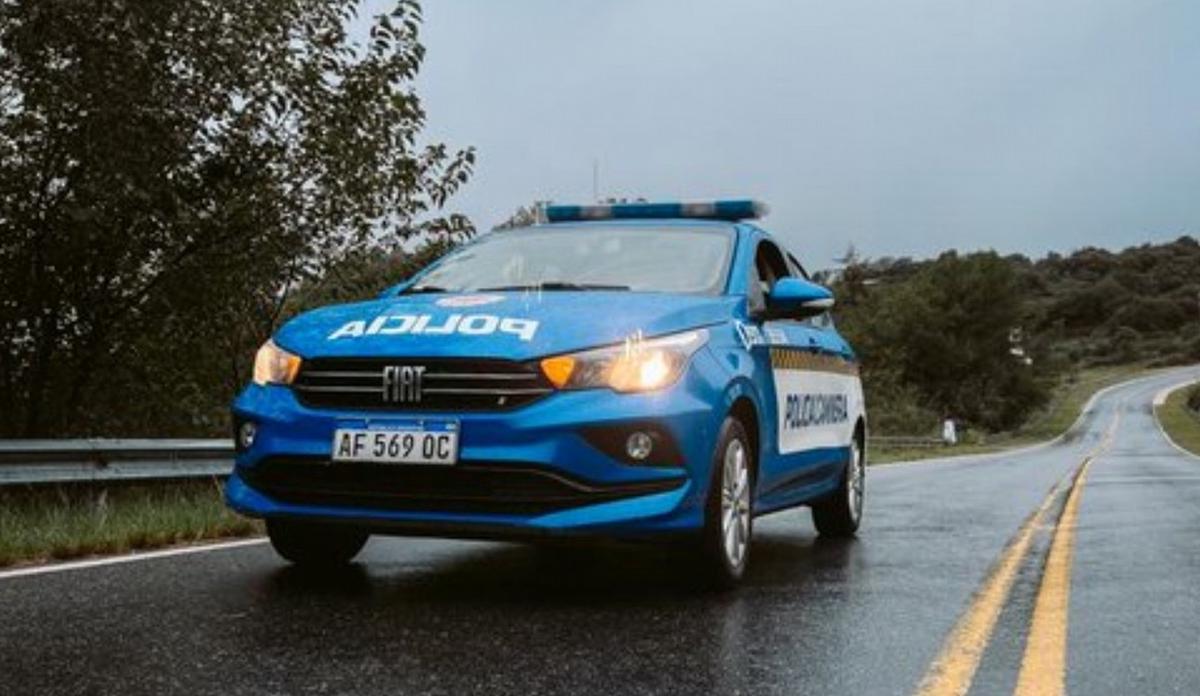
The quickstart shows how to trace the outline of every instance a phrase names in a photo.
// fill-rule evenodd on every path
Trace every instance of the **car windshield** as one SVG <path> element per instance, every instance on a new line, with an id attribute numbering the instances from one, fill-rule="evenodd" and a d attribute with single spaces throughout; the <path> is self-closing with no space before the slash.
<path id="1" fill-rule="evenodd" d="M 451 254 L 408 289 L 407 293 L 521 290 L 622 290 L 656 292 L 717 294 L 724 286 L 732 243 L 732 230 L 719 228 L 705 229 L 662 227 L 596 227 L 527 228 L 490 234 Z"/>

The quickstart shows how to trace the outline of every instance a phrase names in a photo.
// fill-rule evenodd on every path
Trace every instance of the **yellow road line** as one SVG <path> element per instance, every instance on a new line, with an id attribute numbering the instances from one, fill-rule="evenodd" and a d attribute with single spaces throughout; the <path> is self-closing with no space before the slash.
<path id="1" fill-rule="evenodd" d="M 960 696 L 967 693 L 986 647 L 994 630 L 1000 612 L 1006 601 L 1022 561 L 1030 546 L 1034 535 L 1058 493 L 1061 484 L 1056 484 L 1034 514 L 1023 524 L 1014 540 L 1006 549 L 965 612 L 960 618 L 945 641 L 939 654 L 928 670 L 917 691 L 918 696 Z"/>
<path id="2" fill-rule="evenodd" d="M 1066 646 L 1071 570 L 1074 536 L 1080 496 L 1091 462 L 1090 458 L 1084 464 L 1069 495 L 1055 532 L 1041 581 L 1015 691 L 1016 696 L 1055 696 L 1065 692 Z"/>
<path id="3" fill-rule="evenodd" d="M 1032 619 L 1015 691 L 1016 696 L 1060 696 L 1065 690 L 1069 602 L 1075 531 L 1077 523 L 1080 499 L 1093 457 L 1089 457 L 1084 463 L 1072 487 L 1055 531 L 1036 600 Z M 1120 417 L 1119 411 L 1103 441 L 1093 456 L 1097 456 L 1111 445 Z"/>
<path id="4" fill-rule="evenodd" d="M 1014 539 L 1005 550 L 964 613 L 955 625 L 917 690 L 918 696 L 962 696 L 968 692 L 981 659 L 994 631 L 1000 613 L 1007 600 L 1019 569 L 1032 544 L 1034 536 L 1059 492 L 1061 482 L 1054 486 L 1035 513 L 1022 525 Z M 1086 457 L 1071 478 L 1072 488 L 1067 504 L 1074 498 L 1077 511 L 1078 492 L 1091 459 L 1111 445 L 1119 420 L 1119 410 L 1099 446 Z M 1062 664 L 1065 669 L 1065 608 L 1063 612 Z M 1069 552 L 1063 570 L 1067 579 L 1066 585 L 1069 591 Z M 1069 551 L 1071 536 L 1064 541 Z M 1051 548 L 1059 541 L 1057 532 Z"/>

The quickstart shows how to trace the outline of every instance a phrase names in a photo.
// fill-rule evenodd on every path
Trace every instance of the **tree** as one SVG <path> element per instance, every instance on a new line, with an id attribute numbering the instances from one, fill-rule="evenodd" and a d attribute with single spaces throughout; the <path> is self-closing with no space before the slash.
<path id="1" fill-rule="evenodd" d="M 328 267 L 322 275 L 301 284 L 292 295 L 285 310 L 285 315 L 292 315 L 306 308 L 355 301 L 373 297 L 383 290 L 405 280 L 454 248 L 454 242 L 444 239 L 435 239 L 410 252 L 399 250 L 384 254 L 370 251 L 352 253 Z"/>
<path id="2" fill-rule="evenodd" d="M 1131 300 L 1132 295 L 1127 289 L 1110 276 L 1102 279 L 1088 282 L 1068 290 L 1062 290 L 1050 307 L 1044 320 L 1058 322 L 1065 328 L 1077 332 L 1087 332 L 1104 323 L 1123 305 Z"/>
<path id="3" fill-rule="evenodd" d="M 528 206 L 520 206 L 505 220 L 492 229 L 501 230 L 532 226 L 542 221 L 543 217 L 542 210 L 549 203 L 545 201 L 536 201 Z"/>
<path id="4" fill-rule="evenodd" d="M 873 385 L 883 385 L 885 397 L 919 398 L 921 408 L 947 416 L 952 416 L 995 431 L 1017 425 L 1046 397 L 1031 368 L 1012 354 L 1012 333 L 1021 326 L 1024 316 L 1024 297 L 1011 263 L 991 252 L 961 257 L 950 251 L 923 267 L 908 279 L 872 288 L 849 314 L 839 314 L 839 323 L 863 357 L 869 399 Z"/>
<path id="5" fill-rule="evenodd" d="M 425 53 L 418 39 L 420 8 L 411 0 L 399 0 L 391 11 L 372 18 L 364 41 L 346 34 L 359 2 L 352 0 L 293 0 L 79 3 L 68 0 L 0 1 L 0 414 L 0 435 L 43 436 L 126 430 L 158 435 L 218 429 L 214 414 L 244 378 L 250 351 L 276 325 L 296 285 L 362 255 L 395 253 L 412 236 L 454 239 L 471 233 L 469 221 L 440 211 L 471 173 L 475 152 L 418 142 L 426 118 L 412 85 Z"/>

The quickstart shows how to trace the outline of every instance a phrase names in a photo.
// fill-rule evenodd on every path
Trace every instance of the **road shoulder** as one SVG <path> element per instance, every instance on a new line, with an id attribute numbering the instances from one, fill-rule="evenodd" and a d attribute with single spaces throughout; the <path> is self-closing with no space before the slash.
<path id="1" fill-rule="evenodd" d="M 1189 410 L 1186 402 L 1190 387 L 1200 384 L 1197 380 L 1181 384 L 1162 391 L 1154 398 L 1154 411 L 1156 422 L 1165 439 L 1178 450 L 1191 457 L 1200 458 L 1200 416 Z"/>

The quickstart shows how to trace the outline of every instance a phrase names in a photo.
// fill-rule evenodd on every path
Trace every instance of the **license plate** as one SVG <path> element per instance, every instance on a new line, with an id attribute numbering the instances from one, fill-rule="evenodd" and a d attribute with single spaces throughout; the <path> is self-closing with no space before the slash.
<path id="1" fill-rule="evenodd" d="M 424 464 L 451 465 L 456 463 L 458 454 L 458 424 L 454 422 L 422 422 L 418 423 L 393 424 L 363 428 L 340 428 L 335 431 L 332 448 L 332 460 L 337 461 L 364 462 L 398 464 Z"/>

